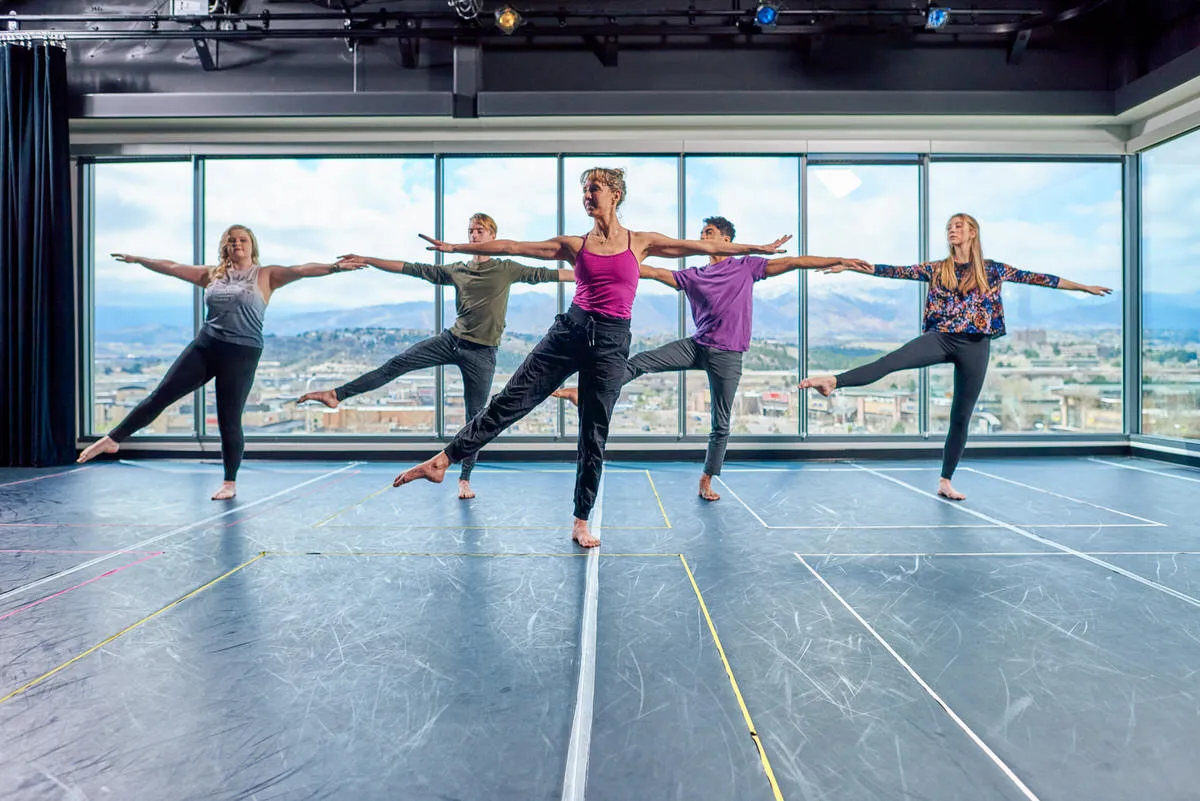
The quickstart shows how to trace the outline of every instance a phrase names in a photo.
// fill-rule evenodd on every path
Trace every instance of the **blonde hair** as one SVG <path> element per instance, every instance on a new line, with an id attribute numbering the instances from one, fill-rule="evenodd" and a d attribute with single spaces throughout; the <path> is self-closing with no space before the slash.
<path id="1" fill-rule="evenodd" d="M 623 203 L 626 197 L 625 170 L 621 168 L 592 167 L 586 170 L 580 175 L 580 186 L 585 186 L 589 180 L 594 179 L 606 185 L 613 191 L 619 193 L 619 199 L 617 203 L 617 209 Z"/>
<path id="2" fill-rule="evenodd" d="M 947 228 L 955 219 L 962 219 L 972 230 L 974 237 L 969 248 L 969 263 L 971 268 L 960 283 L 957 276 L 953 247 L 950 248 L 947 258 L 938 264 L 933 271 L 931 285 L 938 284 L 945 288 L 965 294 L 977 290 L 986 292 L 991 290 L 985 269 L 978 221 L 967 213 L 955 213 L 948 219 Z"/>
<path id="3" fill-rule="evenodd" d="M 245 225 L 235 224 L 227 228 L 223 233 L 220 240 L 218 259 L 218 265 L 210 271 L 210 280 L 219 280 L 225 278 L 232 266 L 232 249 L 231 236 L 233 232 L 238 230 L 243 231 L 249 236 L 252 245 L 251 256 L 252 263 L 259 264 L 259 247 L 255 233 Z"/>
<path id="4" fill-rule="evenodd" d="M 498 226 L 492 217 L 485 213 L 481 212 L 477 212 L 469 218 L 468 228 L 475 224 L 480 224 L 490 232 L 494 238 L 498 233 Z"/>

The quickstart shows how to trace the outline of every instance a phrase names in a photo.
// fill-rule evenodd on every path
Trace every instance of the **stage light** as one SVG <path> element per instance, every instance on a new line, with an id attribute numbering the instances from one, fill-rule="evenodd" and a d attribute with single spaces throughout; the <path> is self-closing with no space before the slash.
<path id="1" fill-rule="evenodd" d="M 947 24 L 950 16 L 950 9 L 936 6 L 930 5 L 926 14 L 926 21 L 925 28 L 931 30 L 939 30 Z"/>
<path id="2" fill-rule="evenodd" d="M 767 2 L 763 2 L 758 5 L 754 17 L 756 24 L 761 27 L 771 27 L 775 25 L 778 19 L 779 10 L 775 4 Z"/>
<path id="3" fill-rule="evenodd" d="M 510 6 L 504 6 L 497 9 L 495 13 L 495 19 L 496 27 L 506 35 L 510 35 L 522 24 L 523 20 L 519 12 Z"/>

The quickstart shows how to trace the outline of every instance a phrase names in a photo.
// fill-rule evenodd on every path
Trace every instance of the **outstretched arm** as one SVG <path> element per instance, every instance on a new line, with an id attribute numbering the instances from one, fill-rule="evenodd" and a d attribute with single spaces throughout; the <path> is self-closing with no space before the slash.
<path id="1" fill-rule="evenodd" d="M 1057 288 L 1063 290 L 1082 291 L 1093 295 L 1102 296 L 1111 294 L 1113 290 L 1110 288 L 1098 285 L 1085 285 L 1060 277 Z"/>
<path id="2" fill-rule="evenodd" d="M 141 265 L 154 272 L 178 278 L 201 287 L 206 287 L 210 279 L 210 268 L 200 265 L 185 265 L 167 260 L 157 260 L 121 253 L 111 253 L 112 257 L 120 262 Z"/>
<path id="3" fill-rule="evenodd" d="M 680 289 L 675 277 L 675 271 L 669 269 L 654 267 L 643 263 L 639 265 L 639 277 L 643 279 L 649 279 L 658 281 L 674 289 Z"/>
<path id="4" fill-rule="evenodd" d="M 639 232 L 634 235 L 640 239 L 639 245 L 645 250 L 643 257 L 654 256 L 666 258 L 680 258 L 696 255 L 732 256 L 758 254 L 774 254 L 783 252 L 782 245 L 792 239 L 791 235 L 787 235 L 765 245 L 746 244 L 713 240 L 684 240 L 671 238 L 656 232 Z"/>
<path id="5" fill-rule="evenodd" d="M 866 270 L 845 263 L 829 268 L 823 269 L 822 272 L 835 273 L 850 270 L 863 272 L 881 277 L 906 280 L 927 281 L 931 280 L 934 263 L 926 263 L 902 266 L 879 264 L 866 264 Z"/>
<path id="6" fill-rule="evenodd" d="M 1035 285 L 1066 290 L 1082 291 L 1095 295 L 1106 295 L 1112 292 L 1111 288 L 1095 285 L 1085 285 L 1054 275 L 1022 270 L 1013 267 L 1007 264 L 999 264 L 1001 280 L 1006 281 Z"/>
<path id="7" fill-rule="evenodd" d="M 391 273 L 407 275 L 420 278 L 434 284 L 448 285 L 453 283 L 450 273 L 442 266 L 429 264 L 383 259 L 352 254 L 346 254 L 339 257 L 337 264 L 347 269 L 356 269 L 360 267 L 369 266 Z"/>
<path id="8" fill-rule="evenodd" d="M 264 268 L 267 272 L 270 287 L 272 291 L 303 278 L 324 276 L 334 273 L 361 269 L 361 265 L 357 266 L 337 262 L 335 263 L 309 263 L 293 266 L 287 266 L 271 265 Z"/>
<path id="9" fill-rule="evenodd" d="M 798 257 L 787 257 L 768 260 L 765 272 L 768 277 L 782 274 L 795 269 L 821 269 L 828 272 L 840 272 L 847 269 L 862 272 L 871 272 L 869 263 L 858 259 L 846 259 L 837 257 L 800 256 Z"/>
<path id="10" fill-rule="evenodd" d="M 574 263 L 575 249 L 571 247 L 571 241 L 579 237 L 562 236 L 547 240 L 534 242 L 530 241 L 500 240 L 478 243 L 448 243 L 420 233 L 420 237 L 430 243 L 428 250 L 475 255 L 498 255 L 521 256 L 543 260 L 562 260 Z"/>
<path id="11" fill-rule="evenodd" d="M 563 283 L 575 281 L 574 269 L 565 268 L 557 270 L 558 278 L 558 282 Z"/>

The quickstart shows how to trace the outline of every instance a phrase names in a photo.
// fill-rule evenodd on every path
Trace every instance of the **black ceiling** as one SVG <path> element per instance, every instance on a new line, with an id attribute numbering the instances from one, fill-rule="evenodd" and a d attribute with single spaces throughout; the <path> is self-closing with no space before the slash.
<path id="1" fill-rule="evenodd" d="M 513 3 L 523 22 L 510 36 L 498 30 L 494 16 L 503 3 L 481 0 L 12 0 L 0 3 L 0 12 L 18 15 L 20 32 L 55 31 L 69 39 L 73 93 L 116 92 L 359 90 L 450 91 L 457 80 L 455 48 L 474 49 L 477 91 L 656 91 L 713 90 L 1006 92 L 1027 91 L 1116 92 L 1200 46 L 1200 0 L 938 0 L 950 13 L 944 28 L 927 29 L 928 0 L 795 0 L 773 4 L 780 13 L 773 27 L 755 24 L 756 3 L 749 0 L 523 0 Z"/>

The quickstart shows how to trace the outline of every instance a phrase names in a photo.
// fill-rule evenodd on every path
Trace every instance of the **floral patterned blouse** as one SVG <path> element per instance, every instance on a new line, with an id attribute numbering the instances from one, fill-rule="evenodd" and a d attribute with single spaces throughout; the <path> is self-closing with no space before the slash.
<path id="1" fill-rule="evenodd" d="M 909 266 L 875 265 L 874 275 L 882 277 L 930 282 L 924 315 L 924 331 L 979 334 L 994 338 L 1005 335 L 1004 314 L 1000 291 L 1002 282 L 1007 281 L 1057 288 L 1060 280 L 1058 276 L 1019 270 L 1009 265 L 985 259 L 984 266 L 991 289 L 986 291 L 976 290 L 966 293 L 946 288 L 931 281 L 931 275 L 941 262 L 928 262 Z M 969 268 L 969 264 L 957 264 L 956 268 L 960 281 Z"/>

